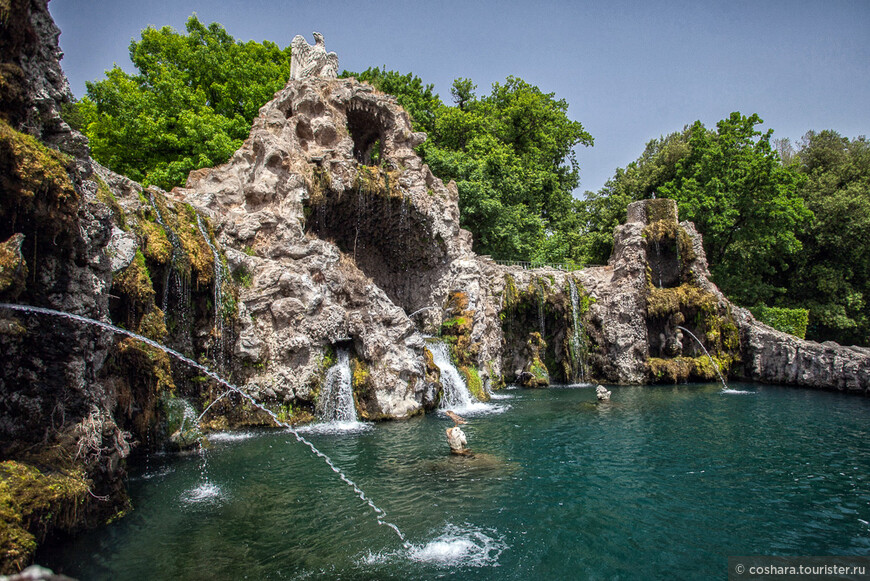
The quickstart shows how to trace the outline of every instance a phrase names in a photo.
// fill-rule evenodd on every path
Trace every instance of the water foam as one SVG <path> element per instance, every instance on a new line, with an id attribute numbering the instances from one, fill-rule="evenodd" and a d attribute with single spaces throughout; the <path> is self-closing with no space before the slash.
<path id="1" fill-rule="evenodd" d="M 373 425 L 369 423 L 357 421 L 336 421 L 311 424 L 296 429 L 297 432 L 309 434 L 342 435 L 366 432 L 373 429 Z"/>
<path id="2" fill-rule="evenodd" d="M 220 487 L 210 482 L 203 482 L 200 485 L 181 494 L 180 499 L 186 504 L 210 503 L 222 498 L 222 491 Z"/>
<path id="3" fill-rule="evenodd" d="M 730 394 L 749 395 L 753 395 L 757 392 L 745 390 L 741 390 L 729 388 L 725 388 L 719 391 L 722 394 Z"/>
<path id="4" fill-rule="evenodd" d="M 483 529 L 469 525 L 461 527 L 449 523 L 437 537 L 423 544 L 411 544 L 406 550 L 380 553 L 368 553 L 362 560 L 363 564 L 370 565 L 390 563 L 406 560 L 418 563 L 429 564 L 439 567 L 494 567 L 499 566 L 498 560 L 503 551 L 508 548 L 503 536 L 499 535 L 497 531 Z"/>
<path id="5" fill-rule="evenodd" d="M 207 436 L 208 441 L 213 443 L 218 442 L 233 442 L 246 440 L 254 437 L 258 434 L 248 431 L 242 432 L 217 432 L 209 434 Z"/>

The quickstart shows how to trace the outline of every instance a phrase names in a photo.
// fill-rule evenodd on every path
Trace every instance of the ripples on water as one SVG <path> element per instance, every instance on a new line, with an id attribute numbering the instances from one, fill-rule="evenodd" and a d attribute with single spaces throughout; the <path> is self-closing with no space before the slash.
<path id="1" fill-rule="evenodd" d="M 353 478 L 407 535 L 409 547 L 403 549 L 392 532 L 375 524 L 366 506 L 322 462 L 282 431 L 254 431 L 212 436 L 206 472 L 201 457 L 169 457 L 129 482 L 135 509 L 127 518 L 61 546 L 45 547 L 36 560 L 81 579 L 175 579 L 302 578 L 423 579 L 447 577 L 491 579 L 568 578 L 724 578 L 728 554 L 870 554 L 870 449 L 866 426 L 870 424 L 870 400 L 807 390 L 736 384 L 723 396 L 720 384 L 649 387 L 614 387 L 611 403 L 596 403 L 593 389 L 504 390 L 478 414 L 465 412 L 471 457 L 450 456 L 443 431 L 453 423 L 441 414 L 344 430 L 327 424 L 307 428 L 307 436 Z"/>

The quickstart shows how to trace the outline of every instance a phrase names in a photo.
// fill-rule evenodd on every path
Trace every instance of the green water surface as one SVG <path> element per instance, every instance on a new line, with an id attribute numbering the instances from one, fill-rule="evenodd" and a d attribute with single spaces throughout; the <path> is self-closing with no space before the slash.
<path id="1" fill-rule="evenodd" d="M 62 544 L 47 545 L 36 558 L 40 563 L 83 580 L 208 579 L 725 579 L 728 555 L 870 555 L 870 399 L 775 386 L 733 385 L 740 393 L 723 393 L 716 384 L 660 387 L 613 387 L 612 403 L 597 405 L 592 387 L 504 391 L 487 413 L 470 417 L 465 429 L 475 457 L 450 457 L 443 431 L 453 423 L 438 413 L 403 422 L 382 423 L 354 433 L 306 433 L 402 530 L 412 547 L 405 549 L 392 529 L 378 525 L 372 510 L 317 457 L 285 431 L 246 432 L 215 441 L 205 456 L 153 458 L 134 470 L 129 485 L 136 510 L 120 521 Z"/>

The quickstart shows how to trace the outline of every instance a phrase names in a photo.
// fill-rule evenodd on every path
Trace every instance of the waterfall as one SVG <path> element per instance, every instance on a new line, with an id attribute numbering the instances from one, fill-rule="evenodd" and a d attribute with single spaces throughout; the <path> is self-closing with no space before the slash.
<path id="1" fill-rule="evenodd" d="M 689 334 L 696 342 L 702 349 L 709 359 L 714 369 L 719 377 L 724 389 L 729 389 L 720 371 L 718 366 L 715 362 L 699 339 L 690 331 L 684 327 L 678 325 L 677 328 L 682 330 Z"/>
<path id="2" fill-rule="evenodd" d="M 357 415 L 352 390 L 351 373 L 348 350 L 340 348 L 337 352 L 337 362 L 328 370 L 318 403 L 317 414 L 322 421 L 329 422 L 357 422 Z"/>
<path id="3" fill-rule="evenodd" d="M 169 295 L 169 288 L 172 275 L 175 275 L 176 284 L 180 286 L 176 272 L 177 253 L 179 252 L 180 244 L 173 230 L 168 227 L 163 218 L 152 191 L 148 191 L 149 199 L 151 205 L 155 212 L 157 222 L 163 229 L 172 247 L 170 263 L 167 267 L 164 278 L 163 293 L 161 307 L 165 317 L 168 311 Z"/>
<path id="4" fill-rule="evenodd" d="M 579 314 L 579 294 L 573 279 L 569 277 L 568 280 L 569 284 L 573 323 L 573 333 L 571 341 L 571 346 L 573 358 L 573 376 L 572 378 L 575 383 L 583 382 L 586 378 L 586 353 L 587 349 L 585 337 L 582 331 L 582 325 Z"/>
<path id="5" fill-rule="evenodd" d="M 535 283 L 538 290 L 538 314 L 541 339 L 545 341 L 545 331 L 544 308 L 544 291 L 543 286 L 539 280 L 536 280 Z"/>
<path id="6" fill-rule="evenodd" d="M 277 424 L 287 429 L 295 438 L 299 442 L 307 446 L 316 456 L 320 457 L 337 476 L 343 482 L 353 489 L 357 496 L 368 505 L 373 512 L 379 525 L 386 526 L 395 532 L 401 541 L 405 549 L 411 549 L 412 545 L 408 542 L 398 526 L 386 520 L 386 512 L 375 504 L 356 483 L 349 479 L 340 468 L 335 465 L 331 459 L 317 448 L 288 423 L 280 420 L 276 413 L 265 407 L 255 400 L 251 395 L 220 377 L 217 373 L 174 350 L 148 338 L 110 324 L 78 315 L 45 308 L 26 305 L 0 303 L 0 308 L 8 309 L 22 312 L 54 316 L 81 323 L 98 327 L 110 332 L 127 336 L 135 339 L 160 350 L 194 368 L 201 372 L 229 390 L 237 393 L 251 404 L 266 413 Z"/>
<path id="7" fill-rule="evenodd" d="M 435 365 L 439 368 L 441 373 L 442 396 L 439 408 L 447 410 L 465 409 L 478 401 L 471 394 L 460 373 L 451 361 L 448 347 L 444 342 L 428 342 L 428 348 L 432 354 Z"/>
<path id="8" fill-rule="evenodd" d="M 197 214 L 197 225 L 201 234 L 205 240 L 213 254 L 214 266 L 214 331 L 215 335 L 214 350 L 214 361 L 218 369 L 222 369 L 224 361 L 224 332 L 222 306 L 223 305 L 222 288 L 224 277 L 223 264 L 219 252 L 211 240 L 203 224 L 199 214 Z"/>

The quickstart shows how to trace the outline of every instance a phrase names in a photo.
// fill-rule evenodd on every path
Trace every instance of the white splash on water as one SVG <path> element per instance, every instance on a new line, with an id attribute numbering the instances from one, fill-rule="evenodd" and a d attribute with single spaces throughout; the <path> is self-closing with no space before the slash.
<path id="1" fill-rule="evenodd" d="M 310 434 L 342 435 L 366 432 L 373 429 L 373 424 L 359 421 L 331 421 L 333 422 L 318 423 L 307 425 L 296 429 L 296 432 Z"/>
<path id="2" fill-rule="evenodd" d="M 720 392 L 722 394 L 728 394 L 749 395 L 754 395 L 756 392 L 751 391 L 734 389 L 731 388 L 721 389 Z"/>
<path id="3" fill-rule="evenodd" d="M 392 563 L 405 560 L 442 567 L 494 567 L 499 566 L 498 560 L 503 551 L 509 548 L 502 537 L 497 532 L 467 525 L 463 527 L 447 524 L 440 535 L 424 544 L 412 544 L 405 550 L 389 552 L 369 553 L 360 561 L 366 565 Z"/>
<path id="4" fill-rule="evenodd" d="M 213 502 L 221 498 L 222 492 L 221 487 L 207 481 L 194 488 L 186 491 L 180 497 L 181 501 L 186 504 L 193 504 L 207 502 Z"/>
<path id="5" fill-rule="evenodd" d="M 489 395 L 492 400 L 499 400 L 512 399 L 516 397 L 514 394 L 497 393 L 493 393 Z"/>
<path id="6" fill-rule="evenodd" d="M 213 443 L 218 442 L 233 442 L 246 440 L 254 437 L 258 434 L 248 431 L 242 432 L 218 432 L 210 434 L 207 437 L 208 441 Z"/>

